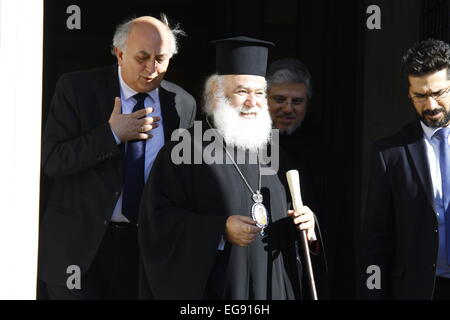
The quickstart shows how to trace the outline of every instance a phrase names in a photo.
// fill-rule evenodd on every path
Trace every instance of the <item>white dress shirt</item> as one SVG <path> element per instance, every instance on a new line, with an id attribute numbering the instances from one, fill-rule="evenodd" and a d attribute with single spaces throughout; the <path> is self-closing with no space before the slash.
<path id="1" fill-rule="evenodd" d="M 428 160 L 433 188 L 434 201 L 439 228 L 439 245 L 437 267 L 436 275 L 443 277 L 450 278 L 450 267 L 447 262 L 446 238 L 445 235 L 445 216 L 442 191 L 442 185 L 439 158 L 440 160 L 440 151 L 436 139 L 432 139 L 433 135 L 441 128 L 431 128 L 420 122 L 424 132 L 424 138 L 426 149 L 426 155 Z"/>
<path id="2" fill-rule="evenodd" d="M 152 113 L 147 115 L 147 117 L 158 117 L 162 120 L 158 121 L 159 126 L 151 131 L 153 138 L 146 140 L 145 159 L 145 167 L 144 171 L 145 177 L 145 182 L 147 182 L 149 174 L 155 159 L 159 151 L 164 146 L 164 138 L 163 121 L 159 96 L 159 89 L 157 88 L 154 90 L 147 93 L 148 95 L 144 102 L 145 108 L 151 107 L 155 110 Z M 119 65 L 118 76 L 119 74 L 120 91 L 122 107 L 122 114 L 131 114 L 137 100 L 133 96 L 138 93 L 129 87 L 124 81 L 121 74 L 121 69 Z M 122 194 L 121 194 L 114 209 L 111 221 L 118 222 L 129 222 L 127 218 L 122 213 Z M 121 143 L 113 131 L 117 144 Z"/>

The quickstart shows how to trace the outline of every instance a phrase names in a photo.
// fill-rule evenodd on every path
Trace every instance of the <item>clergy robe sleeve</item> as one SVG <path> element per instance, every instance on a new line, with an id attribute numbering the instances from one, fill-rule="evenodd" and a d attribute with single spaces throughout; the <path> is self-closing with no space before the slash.
<path id="1" fill-rule="evenodd" d="M 144 191 L 141 203 L 139 227 L 139 241 L 146 274 L 151 291 L 156 299 L 202 299 L 208 279 L 212 269 L 221 237 L 224 232 L 227 217 L 215 214 L 213 206 L 210 213 L 204 213 L 195 212 L 192 203 L 192 197 L 203 197 L 191 187 L 191 183 L 195 177 L 195 165 L 174 165 L 171 160 L 170 146 L 166 145 L 159 153 Z"/>

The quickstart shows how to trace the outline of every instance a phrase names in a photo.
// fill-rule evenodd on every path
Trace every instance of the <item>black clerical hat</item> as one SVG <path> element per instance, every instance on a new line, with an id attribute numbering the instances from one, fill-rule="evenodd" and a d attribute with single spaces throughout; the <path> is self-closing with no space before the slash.
<path id="1" fill-rule="evenodd" d="M 216 70 L 219 75 L 236 74 L 255 75 L 264 77 L 266 74 L 268 55 L 268 48 L 274 46 L 274 43 L 251 38 L 242 36 L 214 41 L 212 43 L 216 45 Z"/>

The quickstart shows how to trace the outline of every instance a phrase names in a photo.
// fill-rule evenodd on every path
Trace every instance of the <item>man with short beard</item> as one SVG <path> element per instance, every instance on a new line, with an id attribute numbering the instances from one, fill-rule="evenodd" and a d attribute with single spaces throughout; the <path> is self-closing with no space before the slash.
<path id="1" fill-rule="evenodd" d="M 144 193 L 140 212 L 139 233 L 146 278 L 141 285 L 148 290 L 141 298 L 153 297 L 157 299 L 226 299 L 261 300 L 270 299 L 281 300 L 302 298 L 302 267 L 298 250 L 299 230 L 307 230 L 308 239 L 314 242 L 314 214 L 305 206 L 298 212 L 288 211 L 288 199 L 283 182 L 286 171 L 280 170 L 269 175 L 261 174 L 264 168 L 258 156 L 258 151 L 266 146 L 270 139 L 271 123 L 265 94 L 266 82 L 264 77 L 266 69 L 268 49 L 272 44 L 267 42 L 245 37 L 239 37 L 217 41 L 217 74 L 210 77 L 206 82 L 204 111 L 207 119 L 202 126 L 203 131 L 210 129 L 221 139 L 218 160 L 210 164 L 195 164 L 194 154 L 203 154 L 210 141 L 198 141 L 194 136 L 189 144 L 189 161 L 174 165 L 174 151 L 178 144 L 174 142 L 165 146 L 158 155 Z M 245 154 L 245 161 L 239 162 L 234 151 Z"/>
<path id="2" fill-rule="evenodd" d="M 420 119 L 406 126 L 398 134 L 375 143 L 372 167 L 372 176 L 369 187 L 366 214 L 362 231 L 361 260 L 361 297 L 375 299 L 450 299 L 450 152 L 449 140 L 450 80 L 450 46 L 444 42 L 430 39 L 416 44 L 403 57 L 403 69 L 409 84 L 408 95 Z"/>

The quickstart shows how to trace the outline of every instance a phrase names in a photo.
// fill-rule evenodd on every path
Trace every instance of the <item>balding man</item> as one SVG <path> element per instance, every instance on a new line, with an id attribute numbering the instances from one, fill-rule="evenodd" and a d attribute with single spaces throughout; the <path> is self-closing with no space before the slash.
<path id="1" fill-rule="evenodd" d="M 171 30 L 164 15 L 161 20 L 150 17 L 142 17 L 128 21 L 118 26 L 113 39 L 113 51 L 119 64 L 109 67 L 66 74 L 61 77 L 57 85 L 44 131 L 42 161 L 44 172 L 54 180 L 47 207 L 44 213 L 40 239 L 40 279 L 46 282 L 50 299 L 136 299 L 137 295 L 139 253 L 137 239 L 137 214 L 142 190 L 158 151 L 170 137 L 173 129 L 190 127 L 195 117 L 196 104 L 192 96 L 176 85 L 163 79 L 171 58 L 177 53 L 177 35 L 182 31 L 177 28 Z"/>

